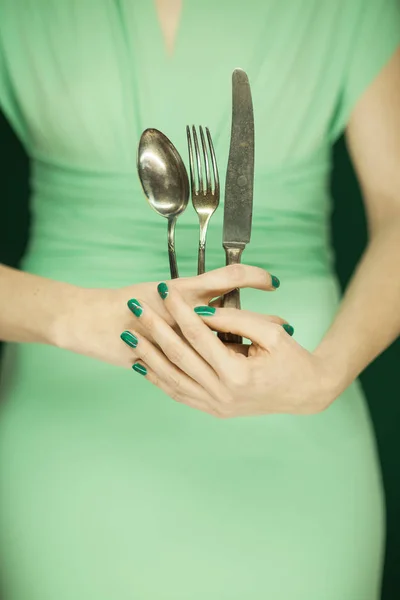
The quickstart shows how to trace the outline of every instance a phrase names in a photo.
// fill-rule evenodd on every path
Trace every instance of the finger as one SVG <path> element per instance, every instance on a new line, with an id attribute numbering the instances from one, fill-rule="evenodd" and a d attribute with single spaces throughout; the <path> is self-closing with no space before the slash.
<path id="1" fill-rule="evenodd" d="M 280 283 L 277 277 L 258 267 L 242 264 L 235 264 L 213 270 L 198 276 L 196 282 L 198 286 L 198 290 L 206 294 L 210 299 L 224 294 L 236 288 L 252 288 L 261 290 L 274 291 L 279 287 Z M 187 284 L 193 292 L 193 278 L 182 279 L 180 283 L 180 287 L 185 288 Z"/>
<path id="2" fill-rule="evenodd" d="M 195 310 L 207 325 L 213 330 L 218 331 L 236 334 L 246 338 L 263 348 L 267 350 L 275 348 L 282 339 L 286 339 L 293 335 L 294 329 L 283 319 L 277 316 L 271 316 L 263 315 L 249 311 L 230 308 L 221 308 L 215 309 L 212 307 L 207 311 L 200 310 L 207 307 L 195 307 Z"/>
<path id="3" fill-rule="evenodd" d="M 151 379 L 153 383 L 165 391 L 168 390 L 168 395 L 175 400 L 189 404 L 194 402 L 197 409 L 201 406 L 206 407 L 215 414 L 216 403 L 213 399 L 201 386 L 179 369 L 167 359 L 165 355 L 146 338 L 138 334 L 136 335 L 130 331 L 124 331 L 120 337 L 126 344 L 135 350 L 134 354 L 137 359 L 132 367 L 139 373 L 147 377 L 150 369 L 151 373 Z"/>
<path id="4" fill-rule="evenodd" d="M 238 318 L 238 311 L 243 315 L 249 315 L 258 317 L 264 321 L 274 323 L 281 325 L 288 324 L 286 320 L 276 315 L 266 315 L 243 309 L 238 310 L 234 308 L 226 308 L 214 306 L 210 302 L 209 307 L 211 308 L 210 312 L 212 312 L 212 308 L 223 308 L 223 312 L 218 311 L 219 318 L 223 317 L 231 321 Z M 207 320 L 207 324 L 212 324 L 215 320 L 208 322 Z M 216 314 L 216 312 L 209 316 L 213 316 Z M 200 307 L 194 307 L 198 309 Z"/>
<path id="5" fill-rule="evenodd" d="M 182 297 L 176 289 L 168 292 L 164 299 L 166 308 L 178 325 L 184 337 L 196 351 L 214 370 L 219 376 L 233 368 L 233 355 L 210 329 L 209 327 L 205 327 L 201 320 L 191 307 L 184 301 Z M 204 307 L 212 311 L 217 310 L 212 307 Z"/>
<path id="6" fill-rule="evenodd" d="M 219 380 L 215 372 L 196 352 L 192 347 L 169 326 L 163 318 L 162 318 L 145 303 L 132 298 L 129 302 L 132 308 L 132 312 L 137 316 L 140 321 L 140 326 L 145 332 L 144 337 L 148 338 L 148 333 L 167 358 L 208 392 L 213 398 L 215 393 L 218 395 L 223 395 L 222 383 Z M 215 335 L 210 332 L 207 327 L 203 327 L 205 331 L 209 331 L 210 335 Z"/>
<path id="7" fill-rule="evenodd" d="M 164 379 L 157 372 L 141 359 L 137 359 L 132 366 L 133 370 L 143 376 L 154 385 L 160 389 L 173 400 L 179 403 L 184 404 L 190 407 L 207 413 L 216 417 L 216 411 L 210 407 L 207 402 L 203 401 L 191 396 L 188 396 L 182 393 L 177 393 L 176 389 L 173 387 Z"/>
<path id="8" fill-rule="evenodd" d="M 137 335 L 137 345 L 135 349 L 135 355 L 143 361 L 154 371 L 161 380 L 163 380 L 174 393 L 174 398 L 181 395 L 196 398 L 203 398 L 208 402 L 212 400 L 209 394 L 197 383 L 185 373 L 179 369 L 172 363 L 167 358 L 162 352 L 144 337 Z"/>

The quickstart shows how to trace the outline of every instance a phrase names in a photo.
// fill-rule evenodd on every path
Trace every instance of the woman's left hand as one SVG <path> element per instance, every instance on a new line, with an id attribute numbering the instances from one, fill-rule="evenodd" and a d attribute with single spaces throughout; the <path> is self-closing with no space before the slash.
<path id="1" fill-rule="evenodd" d="M 206 310 L 207 314 L 200 315 L 187 304 L 176 290 L 169 292 L 164 284 L 159 284 L 159 291 L 166 308 L 179 326 L 184 339 L 177 334 L 157 313 L 141 302 L 136 314 L 156 345 L 132 331 L 121 334 L 125 342 L 132 333 L 136 342 L 127 344 L 135 347 L 133 368 L 175 400 L 218 417 L 225 418 L 283 413 L 294 414 L 316 414 L 326 409 L 334 399 L 331 394 L 332 376 L 322 360 L 299 345 L 291 336 L 293 330 L 283 319 L 242 310 L 208 307 L 200 307 Z M 238 334 L 252 341 L 251 345 L 236 347 L 224 344 L 212 330 Z"/>

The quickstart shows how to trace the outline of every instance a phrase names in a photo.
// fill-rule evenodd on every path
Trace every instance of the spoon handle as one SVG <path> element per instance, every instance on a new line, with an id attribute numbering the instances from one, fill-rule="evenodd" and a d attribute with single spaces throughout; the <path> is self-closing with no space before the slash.
<path id="1" fill-rule="evenodd" d="M 175 227 L 177 218 L 176 216 L 168 219 L 168 251 L 170 267 L 171 279 L 179 278 L 178 271 L 175 249 Z"/>

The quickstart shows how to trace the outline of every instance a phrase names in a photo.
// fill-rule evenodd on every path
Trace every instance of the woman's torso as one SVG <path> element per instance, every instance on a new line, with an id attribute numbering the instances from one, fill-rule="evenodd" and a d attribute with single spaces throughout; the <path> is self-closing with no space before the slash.
<path id="1" fill-rule="evenodd" d="M 0 448 L 0 538 L 5 586 L 11 599 L 108 600 L 112 598 L 258 599 L 262 597 L 335 600 L 354 596 L 374 600 L 378 594 L 383 539 L 381 490 L 372 429 L 360 389 L 355 383 L 324 413 L 312 416 L 276 415 L 245 419 L 217 420 L 173 402 L 142 377 L 50 346 L 9 345 L 3 370 Z M 166 57 L 153 3 L 105 0 L 19 0 L 2 0 L 0 24 L 0 101 L 32 158 L 32 234 L 24 269 L 81 285 L 114 286 L 167 278 L 166 222 L 147 206 L 136 173 L 136 150 L 141 132 L 148 126 L 163 130 L 186 157 L 185 125 L 193 123 L 211 127 L 223 184 L 229 147 L 232 70 L 240 66 L 248 72 L 252 88 L 256 131 L 256 161 L 253 232 L 243 260 L 267 268 L 282 279 L 282 287 L 274 294 L 243 290 L 244 307 L 283 316 L 296 327 L 296 339 L 308 349 L 316 345 L 330 323 L 339 299 L 332 272 L 329 239 L 329 194 L 330 144 L 344 126 L 340 106 L 347 51 L 351 41 L 351 28 L 346 23 L 349 2 L 257 0 L 185 0 L 174 55 Z M 198 225 L 190 206 L 177 225 L 177 252 L 181 275 L 195 275 Z M 207 269 L 225 263 L 221 245 L 223 202 L 209 226 Z"/>
<path id="2" fill-rule="evenodd" d="M 32 161 L 32 237 L 24 268 L 44 275 L 85 285 L 119 285 L 145 279 L 158 279 L 167 277 L 166 222 L 147 206 L 136 172 L 136 150 L 141 132 L 147 127 L 157 127 L 168 135 L 186 160 L 185 125 L 194 123 L 208 126 L 213 134 L 222 185 L 221 205 L 210 224 L 207 254 L 207 269 L 224 264 L 222 245 L 223 188 L 229 145 L 231 110 L 231 72 L 241 66 L 250 76 L 255 114 L 256 140 L 255 190 L 252 238 L 243 261 L 262 266 L 285 277 L 326 276 L 332 271 L 329 238 L 329 179 L 331 142 L 343 127 L 339 112 L 346 50 L 351 38 L 343 24 L 346 17 L 345 3 L 298 2 L 281 3 L 276 0 L 241 2 L 185 1 L 172 57 L 167 55 L 154 4 L 107 0 L 61 3 L 49 0 L 38 5 L 27 1 L 17 4 L 3 1 L 0 35 L 7 70 L 2 100 L 6 111 L 25 144 Z M 177 251 L 181 275 L 195 275 L 198 225 L 191 206 L 177 223 Z M 339 40 L 341 49 L 333 57 L 332 50 Z"/>

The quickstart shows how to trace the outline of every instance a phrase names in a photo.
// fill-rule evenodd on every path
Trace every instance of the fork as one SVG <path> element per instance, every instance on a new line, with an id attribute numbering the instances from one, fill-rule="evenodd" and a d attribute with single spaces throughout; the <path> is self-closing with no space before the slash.
<path id="1" fill-rule="evenodd" d="M 205 273 L 205 252 L 207 231 L 209 222 L 219 203 L 220 194 L 219 177 L 215 154 L 212 140 L 209 128 L 205 128 L 207 137 L 208 147 L 207 146 L 203 129 L 200 125 L 199 130 L 202 148 L 201 153 L 195 126 L 192 126 L 192 135 L 189 126 L 186 127 L 189 157 L 192 202 L 199 219 L 200 232 L 198 254 L 198 275 Z M 212 179 L 210 168 L 209 156 L 211 157 L 212 175 Z"/>

